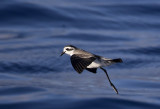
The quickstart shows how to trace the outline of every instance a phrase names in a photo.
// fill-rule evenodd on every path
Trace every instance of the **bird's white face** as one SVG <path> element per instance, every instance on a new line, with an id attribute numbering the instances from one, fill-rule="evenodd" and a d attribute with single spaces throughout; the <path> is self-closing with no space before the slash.
<path id="1" fill-rule="evenodd" d="M 73 47 L 64 47 L 63 51 L 61 55 L 61 57 L 64 53 L 69 55 L 72 56 L 75 50 L 75 48 Z"/>

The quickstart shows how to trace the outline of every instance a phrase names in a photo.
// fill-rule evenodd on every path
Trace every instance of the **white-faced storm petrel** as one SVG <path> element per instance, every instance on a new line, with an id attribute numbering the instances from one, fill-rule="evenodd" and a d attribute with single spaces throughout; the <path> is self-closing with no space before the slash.
<path id="1" fill-rule="evenodd" d="M 96 73 L 97 69 L 98 68 L 102 69 L 105 73 L 108 79 L 110 84 L 118 95 L 118 91 L 114 85 L 111 81 L 106 70 L 103 68 L 102 67 L 108 66 L 114 63 L 121 63 L 123 62 L 121 58 L 114 59 L 104 58 L 104 57 L 93 54 L 78 48 L 72 45 L 68 45 L 66 46 L 65 46 L 61 55 L 62 56 L 63 54 L 67 54 L 71 56 L 71 62 L 73 67 L 78 73 L 82 73 L 84 69 L 85 69 L 91 72 Z"/>

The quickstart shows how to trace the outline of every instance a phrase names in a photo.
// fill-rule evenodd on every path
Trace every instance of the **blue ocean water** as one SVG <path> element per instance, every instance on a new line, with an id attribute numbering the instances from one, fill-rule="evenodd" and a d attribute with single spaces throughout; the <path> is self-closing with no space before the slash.
<path id="1" fill-rule="evenodd" d="M 160 109 L 160 57 L 160 0 L 136 0 L 132 1 L 128 0 L 50 0 L 1 0 L 0 3 L 0 109 L 104 109 L 108 108 L 131 109 Z M 117 95 L 109 84 L 104 72 L 100 70 L 95 74 L 85 71 L 81 74 L 76 73 L 70 63 L 70 59 L 68 56 L 58 57 L 62 51 L 64 46 L 69 44 L 73 45 L 99 55 L 110 58 L 122 58 L 124 63 L 117 64 L 107 67 L 106 68 L 112 81 L 119 91 L 119 95 Z"/>

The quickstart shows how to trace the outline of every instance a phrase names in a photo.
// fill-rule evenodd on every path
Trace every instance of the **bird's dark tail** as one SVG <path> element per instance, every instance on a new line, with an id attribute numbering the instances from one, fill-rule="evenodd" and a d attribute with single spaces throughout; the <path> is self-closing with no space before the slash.
<path id="1" fill-rule="evenodd" d="M 110 61 L 117 63 L 122 63 L 123 62 L 121 58 L 116 58 L 118 59 L 113 59 Z"/>

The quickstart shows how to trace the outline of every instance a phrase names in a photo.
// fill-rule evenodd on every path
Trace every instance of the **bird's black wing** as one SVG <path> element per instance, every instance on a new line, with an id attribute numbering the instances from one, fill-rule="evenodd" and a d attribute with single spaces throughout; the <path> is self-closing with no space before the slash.
<path id="1" fill-rule="evenodd" d="M 97 57 L 91 57 L 90 55 L 90 57 L 86 55 L 87 56 L 83 55 L 76 54 L 72 55 L 70 59 L 71 59 L 71 62 L 74 69 L 79 73 L 81 73 L 85 68 L 86 70 L 87 66 L 91 64 L 96 58 Z"/>
<path id="2" fill-rule="evenodd" d="M 93 73 L 97 73 L 97 68 L 87 68 L 85 69 Z"/>

